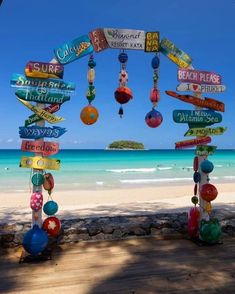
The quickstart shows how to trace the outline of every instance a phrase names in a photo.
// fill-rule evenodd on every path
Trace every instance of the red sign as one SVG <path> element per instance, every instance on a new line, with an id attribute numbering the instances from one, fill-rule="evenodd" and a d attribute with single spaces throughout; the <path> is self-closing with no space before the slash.
<path id="1" fill-rule="evenodd" d="M 35 141 L 23 140 L 21 145 L 21 149 L 22 151 L 38 153 L 42 153 L 43 156 L 47 156 L 52 155 L 58 153 L 59 149 L 59 143 L 53 142 L 45 142 Z"/>
<path id="2" fill-rule="evenodd" d="M 199 84 L 216 85 L 220 85 L 221 83 L 221 76 L 215 73 L 211 72 L 203 71 L 188 69 L 178 69 L 178 81 L 183 82 L 194 83 Z"/>
<path id="3" fill-rule="evenodd" d="M 27 77 L 50 78 L 63 78 L 64 67 L 62 65 L 54 63 L 50 63 L 40 62 L 31 61 L 29 62 L 28 62 L 25 69 L 25 73 Z"/>
<path id="4" fill-rule="evenodd" d="M 197 138 L 189 140 L 182 141 L 178 142 L 175 143 L 175 149 L 188 148 L 190 148 L 198 145 L 210 143 L 211 141 L 211 137 L 200 137 L 202 138 Z"/>
<path id="5" fill-rule="evenodd" d="M 102 29 L 97 29 L 89 33 L 89 36 L 91 40 L 94 50 L 94 51 L 99 52 L 109 47 L 109 46 L 105 37 L 104 33 Z"/>

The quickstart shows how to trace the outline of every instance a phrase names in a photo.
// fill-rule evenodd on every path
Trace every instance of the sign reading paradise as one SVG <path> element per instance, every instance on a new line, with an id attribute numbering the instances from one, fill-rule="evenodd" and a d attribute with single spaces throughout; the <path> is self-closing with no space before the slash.
<path id="1" fill-rule="evenodd" d="M 159 32 L 146 32 L 145 39 L 145 52 L 156 52 L 160 51 L 160 41 Z"/>
<path id="2" fill-rule="evenodd" d="M 201 125 L 212 125 L 215 123 L 220 123 L 222 120 L 222 115 L 219 113 L 209 110 L 174 110 L 173 113 L 173 118 L 174 122 L 179 123 L 188 123 L 196 125 L 198 124 L 201 128 Z"/>
<path id="3" fill-rule="evenodd" d="M 144 50 L 145 48 L 145 32 L 141 30 L 122 29 L 108 28 L 104 28 L 104 34 L 110 48 L 119 49 L 127 49 Z"/>
<path id="4" fill-rule="evenodd" d="M 225 91 L 226 90 L 226 86 L 224 85 L 202 85 L 191 83 L 182 83 L 178 85 L 176 89 L 178 91 L 191 91 L 205 93 L 220 93 Z"/>
<path id="5" fill-rule="evenodd" d="M 187 54 L 181 50 L 176 47 L 174 43 L 167 39 L 162 39 L 161 42 L 160 47 L 160 51 L 172 61 L 182 68 L 185 68 L 191 65 L 192 62 L 192 58 Z"/>
<path id="6" fill-rule="evenodd" d="M 19 127 L 19 130 L 20 138 L 34 139 L 45 138 L 43 137 L 54 138 L 58 138 L 63 135 L 66 131 L 66 129 L 64 128 L 53 126 L 52 128 L 48 127 L 45 127 L 33 126 L 31 127 Z"/>
<path id="7" fill-rule="evenodd" d="M 206 145 L 200 145 L 199 147 L 198 145 L 195 151 L 195 154 L 199 156 L 208 156 L 214 154 L 216 150 L 217 146 L 209 145 L 210 146 Z"/>
<path id="8" fill-rule="evenodd" d="M 31 114 L 33 115 L 29 116 L 27 120 L 25 120 L 25 126 L 27 126 L 37 122 L 43 119 L 39 116 L 35 114 Z M 49 113 L 53 113 L 57 112 L 60 108 L 61 104 L 51 104 L 50 106 L 43 108 L 43 110 L 49 112 Z"/>
<path id="9" fill-rule="evenodd" d="M 184 135 L 185 136 L 198 136 L 202 137 L 210 135 L 221 135 L 228 129 L 225 127 L 217 127 L 215 128 L 192 128 L 187 131 Z"/>
<path id="10" fill-rule="evenodd" d="M 47 78 L 45 79 L 52 78 L 63 78 L 64 68 L 62 65 L 54 63 L 47 63 L 41 62 L 29 61 L 26 66 L 25 70 L 25 74 L 27 77 L 42 78 Z"/>
<path id="11" fill-rule="evenodd" d="M 194 83 L 198 84 L 220 85 L 221 83 L 221 76 L 217 74 L 212 72 L 196 70 L 188 69 L 178 69 L 178 81 L 183 82 Z"/>
<path id="12" fill-rule="evenodd" d="M 86 55 L 91 54 L 94 50 L 91 41 L 87 35 L 84 35 L 67 43 L 63 44 L 54 50 L 54 51 L 56 58 L 60 64 L 67 64 L 73 61 Z"/>
<path id="13" fill-rule="evenodd" d="M 175 149 L 188 148 L 189 148 L 202 144 L 206 144 L 211 142 L 211 138 L 209 137 L 200 137 L 202 138 L 197 138 L 189 140 L 181 141 L 175 143 Z"/>
<path id="14" fill-rule="evenodd" d="M 42 153 L 43 156 L 49 156 L 58 153 L 59 149 L 59 143 L 55 142 L 50 142 L 36 141 L 22 140 L 21 149 L 22 151 L 29 152 L 38 153 Z"/>
<path id="15" fill-rule="evenodd" d="M 55 79 L 45 79 L 27 78 L 20 74 L 13 74 L 10 83 L 12 87 L 17 87 L 29 89 L 27 88 L 37 88 L 54 89 L 62 91 L 71 92 L 75 91 L 75 83 L 69 82 L 64 82 L 63 80 Z"/>
<path id="16" fill-rule="evenodd" d="M 64 121 L 64 118 L 62 117 L 56 116 L 50 113 L 39 107 L 35 106 L 28 102 L 21 99 L 17 98 L 19 101 L 32 111 L 42 119 L 43 119 L 52 124 L 57 123 Z"/>
<path id="17" fill-rule="evenodd" d="M 56 159 L 52 159 L 38 156 L 32 157 L 28 157 L 24 156 L 21 158 L 20 165 L 18 166 L 25 168 L 29 168 L 41 170 L 47 169 L 45 170 L 59 170 L 60 168 L 60 160 Z"/>
<path id="18" fill-rule="evenodd" d="M 70 100 L 70 96 L 65 95 L 60 93 L 48 92 L 44 93 L 40 93 L 37 91 L 19 90 L 17 90 L 15 94 L 19 98 L 26 101 L 32 101 L 40 103 L 45 103 L 52 104 L 57 103 L 61 104 L 65 102 Z"/>

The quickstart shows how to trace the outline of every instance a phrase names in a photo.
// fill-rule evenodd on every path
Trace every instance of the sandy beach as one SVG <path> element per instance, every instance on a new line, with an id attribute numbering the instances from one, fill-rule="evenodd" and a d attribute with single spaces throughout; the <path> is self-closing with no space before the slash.
<path id="1" fill-rule="evenodd" d="M 103 190 L 85 190 L 69 191 L 55 190 L 52 195 L 54 200 L 59 204 L 59 209 L 57 216 L 61 219 L 67 219 L 92 216 L 130 215 L 152 213 L 188 211 L 189 207 L 192 207 L 191 200 L 193 189 L 193 185 L 180 185 L 182 186 L 148 187 L 123 189 Z M 29 206 L 30 192 L 28 193 L 10 193 L 0 194 L 0 223 L 6 222 L 11 223 L 31 220 L 31 210 Z M 230 183 L 218 184 L 214 183 L 219 191 L 219 194 L 212 204 L 212 208 L 222 207 L 228 209 L 235 210 L 235 185 Z M 47 194 L 44 192 L 44 203 L 47 199 Z"/>

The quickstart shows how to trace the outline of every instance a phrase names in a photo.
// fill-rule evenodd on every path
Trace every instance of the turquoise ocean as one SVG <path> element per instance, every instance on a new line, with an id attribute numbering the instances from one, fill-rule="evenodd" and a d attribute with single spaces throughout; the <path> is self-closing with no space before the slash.
<path id="1" fill-rule="evenodd" d="M 51 156 L 61 160 L 61 169 L 58 171 L 51 171 L 54 177 L 56 190 L 77 190 L 81 189 L 92 190 L 139 187 L 166 185 L 180 185 L 193 183 L 192 178 L 193 173 L 192 166 L 193 159 L 195 155 L 193 150 L 156 150 L 134 151 L 87 150 L 62 150 L 58 154 Z M 19 150 L 0 150 L 0 182 L 1 192 L 25 192 L 29 191 L 31 180 L 31 169 L 19 168 L 20 159 L 22 155 L 32 156 L 32 153 L 24 153 Z M 232 183 L 235 182 L 235 151 L 231 150 L 217 150 L 215 154 L 209 157 L 215 166 L 214 171 L 210 174 L 211 182 L 228 182 Z"/>

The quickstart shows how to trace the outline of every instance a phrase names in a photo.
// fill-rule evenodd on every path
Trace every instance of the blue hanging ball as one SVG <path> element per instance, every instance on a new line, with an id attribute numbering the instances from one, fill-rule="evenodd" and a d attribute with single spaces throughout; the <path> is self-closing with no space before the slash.
<path id="1" fill-rule="evenodd" d="M 159 67 L 160 61 L 159 57 L 156 55 L 155 55 L 152 60 L 151 64 L 153 69 L 157 69 Z"/>
<path id="2" fill-rule="evenodd" d="M 58 210 L 58 205 L 55 201 L 51 200 L 47 202 L 46 202 L 43 207 L 43 209 L 44 213 L 50 216 L 55 214 Z"/>
<path id="3" fill-rule="evenodd" d="M 194 172 L 193 179 L 195 183 L 197 183 L 201 181 L 201 174 L 198 172 Z"/>
<path id="4" fill-rule="evenodd" d="M 126 63 L 128 60 L 128 55 L 124 52 L 123 52 L 118 55 L 118 59 L 120 63 Z"/>
<path id="5" fill-rule="evenodd" d="M 46 247 L 48 243 L 48 236 L 46 232 L 38 227 L 38 225 L 34 225 L 33 228 L 28 231 L 25 235 L 23 239 L 23 244 L 22 244 L 25 250 L 29 253 L 35 256 L 42 252 Z"/>
<path id="6" fill-rule="evenodd" d="M 95 63 L 94 59 L 90 59 L 88 62 L 88 65 L 90 68 L 94 68 L 96 65 L 96 61 Z"/>
<path id="7" fill-rule="evenodd" d="M 205 173 L 209 173 L 213 171 L 214 167 L 213 163 L 211 161 L 207 160 L 203 160 L 201 163 L 200 168 L 201 166 L 201 171 Z"/>

